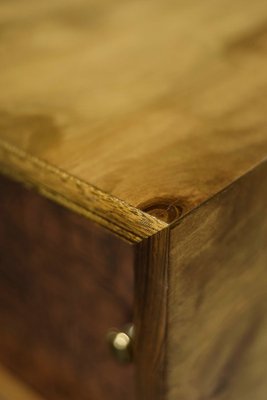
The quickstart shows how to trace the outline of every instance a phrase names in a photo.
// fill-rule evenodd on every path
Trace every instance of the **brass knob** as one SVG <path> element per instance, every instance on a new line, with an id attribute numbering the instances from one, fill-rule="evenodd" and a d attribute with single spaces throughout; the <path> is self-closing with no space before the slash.
<path id="1" fill-rule="evenodd" d="M 115 329 L 111 329 L 107 335 L 107 339 L 111 349 L 112 353 L 117 361 L 124 364 L 132 362 L 133 358 L 133 346 L 134 328 L 132 324 L 129 324 L 121 331 Z"/>

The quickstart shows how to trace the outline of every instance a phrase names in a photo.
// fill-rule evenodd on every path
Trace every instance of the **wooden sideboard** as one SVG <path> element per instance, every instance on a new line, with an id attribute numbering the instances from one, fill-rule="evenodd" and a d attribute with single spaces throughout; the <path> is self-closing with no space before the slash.
<path id="1" fill-rule="evenodd" d="M 57 0 L 44 2 L 33 0 L 2 0 L 0 6 L 0 362 L 17 379 L 47 400 L 266 400 L 267 392 L 267 54 L 267 3 L 263 1 L 195 0 L 181 1 Z M 112 353 L 107 339 L 116 328 L 130 342 L 132 363 L 121 364 Z M 130 323 L 134 328 L 133 336 L 127 336 L 123 328 Z"/>

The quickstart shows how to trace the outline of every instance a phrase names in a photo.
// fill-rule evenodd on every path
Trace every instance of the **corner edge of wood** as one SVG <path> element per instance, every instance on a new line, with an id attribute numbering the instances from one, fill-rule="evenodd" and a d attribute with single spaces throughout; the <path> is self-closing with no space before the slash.
<path id="1" fill-rule="evenodd" d="M 1 139 L 0 140 L 0 172 L 10 178 L 21 183 L 25 186 L 32 188 L 42 195 L 55 202 L 69 209 L 102 226 L 123 239 L 132 244 L 139 243 L 166 228 L 168 225 L 164 222 L 128 204 L 124 201 L 104 192 L 90 184 L 75 177 L 45 161 L 32 155 Z"/>

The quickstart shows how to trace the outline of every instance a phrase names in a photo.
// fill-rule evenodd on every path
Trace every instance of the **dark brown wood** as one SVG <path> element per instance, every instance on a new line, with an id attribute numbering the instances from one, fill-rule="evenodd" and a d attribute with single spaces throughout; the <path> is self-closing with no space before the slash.
<path id="1" fill-rule="evenodd" d="M 157 234 L 144 241 L 140 244 L 136 246 L 136 255 L 135 278 L 136 282 L 135 293 L 135 325 L 136 329 L 135 348 L 135 356 L 138 400 L 159 400 L 163 398 L 166 392 L 166 377 L 167 347 L 168 307 L 167 303 L 169 266 L 168 260 L 169 254 L 169 229 L 167 228 Z"/>
<path id="2" fill-rule="evenodd" d="M 184 217 L 171 231 L 168 305 L 167 352 L 166 364 L 167 372 L 165 399 L 172 400 L 265 400 L 267 393 L 267 216 L 267 161 L 259 166 L 190 214 Z"/>
<path id="3" fill-rule="evenodd" d="M 106 335 L 109 327 L 120 327 L 132 320 L 133 288 L 133 250 L 131 246 L 94 223 L 2 177 L 0 183 L 0 361 L 37 390 L 48 400 L 95 400 L 112 399 L 116 400 L 133 399 L 133 366 L 119 366 L 111 357 L 106 341 Z"/>

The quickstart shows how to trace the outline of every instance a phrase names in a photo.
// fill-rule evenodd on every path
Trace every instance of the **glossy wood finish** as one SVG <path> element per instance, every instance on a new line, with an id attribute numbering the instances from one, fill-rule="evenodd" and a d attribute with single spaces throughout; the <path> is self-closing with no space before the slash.
<path id="1" fill-rule="evenodd" d="M 117 314 L 117 323 L 122 323 L 131 308 L 128 295 L 135 294 L 135 365 L 137 372 L 138 400 L 198 400 L 202 399 L 239 400 L 265 400 L 265 372 L 266 346 L 260 336 L 266 334 L 264 315 L 266 300 L 266 162 L 267 150 L 266 117 L 267 113 L 266 2 L 261 0 L 178 1 L 58 0 L 43 2 L 32 0 L 2 0 L 0 6 L 0 171 L 10 177 L 36 189 L 41 194 L 67 208 L 60 208 L 32 194 L 22 203 L 16 195 L 13 206 L 7 194 L 1 195 L 4 209 L 0 239 L 6 264 L 10 262 L 11 277 L 1 263 L 3 276 L 1 296 L 5 296 L 1 314 L 7 330 L 0 354 L 27 378 L 31 379 L 54 400 L 58 390 L 62 399 L 92 395 L 94 400 L 104 393 L 117 394 L 119 373 L 107 358 L 93 354 L 117 376 L 101 388 L 94 388 L 95 374 L 102 379 L 99 369 L 91 373 L 87 335 L 93 335 L 92 320 L 98 324 L 100 334 L 91 339 L 96 343 Z M 27 338 L 36 326 L 43 330 L 43 321 L 34 308 L 43 298 L 51 301 L 44 315 L 48 325 L 45 339 L 31 342 L 33 347 L 41 343 L 41 365 L 12 363 L 26 354 L 16 326 Z M 32 281 L 34 262 L 41 253 L 41 272 L 46 273 L 51 281 Z M 78 304 L 95 304 L 95 297 L 103 299 L 103 306 L 92 309 L 93 317 L 79 310 Z M 88 270 L 87 246 L 95 248 L 94 262 Z M 128 275 L 135 264 L 135 289 L 124 290 L 133 281 Z M 32 214 L 37 224 L 30 224 L 26 218 L 20 220 L 20 212 Z M 117 276 L 110 275 L 110 263 L 115 254 Z M 79 269 L 63 268 L 76 258 Z M 91 269 L 94 273 L 95 285 L 87 287 Z M 65 365 L 58 377 L 56 357 Z M 33 304 L 25 290 L 26 284 L 33 291 Z M 106 280 L 110 279 L 116 290 L 109 293 Z M 68 300 L 65 306 L 57 293 L 62 293 Z M 14 242 L 5 233 L 6 228 L 16 238 Z M 55 274 L 52 268 L 56 257 L 59 262 Z M 57 387 L 46 384 L 57 378 Z M 69 381 L 67 397 L 62 388 Z M 106 314 L 107 295 L 111 312 Z M 21 256 L 25 249 L 29 262 Z M 47 247 L 39 248 L 40 238 Z M 54 324 L 62 313 L 59 327 Z M 129 397 L 129 390 L 118 395 Z M 98 353 L 100 345 L 92 348 Z M 107 255 L 103 248 L 111 249 Z"/>
<path id="2" fill-rule="evenodd" d="M 0 82 L 0 162 L 7 154 L 6 142 L 49 163 L 64 172 L 65 179 L 76 176 L 79 180 L 77 185 L 58 184 L 53 171 L 43 167 L 38 179 L 38 186 L 46 187 L 52 184 L 52 189 L 76 205 L 84 198 L 79 181 L 96 186 L 103 192 L 121 199 L 134 206 L 156 214 L 169 222 L 167 210 L 174 204 L 185 212 L 200 204 L 255 166 L 266 157 L 267 147 L 266 122 L 267 102 L 266 89 L 267 85 L 266 32 L 267 2 L 260 0 L 252 2 L 241 0 L 197 1 L 175 2 L 171 0 L 142 1 L 50 0 L 44 3 L 36 0 L 4 0 L 0 6 L 1 43 Z M 18 165 L 9 153 L 9 162 L 18 171 L 22 169 L 26 179 L 31 172 L 25 165 Z M 100 204 L 100 216 L 104 217 L 109 199 Z M 96 195 L 87 188 L 89 200 Z M 141 227 L 140 218 L 135 225 Z M 34 164 L 34 171 L 40 167 Z"/>
<path id="3" fill-rule="evenodd" d="M 133 250 L 130 245 L 90 221 L 55 204 L 11 181 L 1 178 L 0 183 L 0 353 L 0 361 L 17 375 L 35 388 L 48 400 L 79 400 L 132 399 L 134 388 L 133 367 L 120 366 L 112 359 L 106 340 L 106 334 L 111 327 L 121 327 L 133 319 Z"/>
<path id="4" fill-rule="evenodd" d="M 267 263 L 267 163 L 266 162 L 194 212 L 182 219 L 171 233 L 169 277 L 168 311 L 167 362 L 167 383 L 166 400 L 197 400 L 201 399 L 224 400 L 265 400 L 267 391 Z"/>

